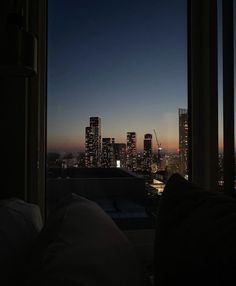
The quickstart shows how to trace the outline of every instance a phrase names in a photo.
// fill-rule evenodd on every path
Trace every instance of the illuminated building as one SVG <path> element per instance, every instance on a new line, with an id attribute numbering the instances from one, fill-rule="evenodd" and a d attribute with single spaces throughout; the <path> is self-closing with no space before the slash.
<path id="1" fill-rule="evenodd" d="M 101 119 L 98 117 L 90 117 L 90 126 L 85 128 L 85 166 L 89 168 L 98 167 L 102 166 L 101 165 Z"/>
<path id="2" fill-rule="evenodd" d="M 143 166 L 144 170 L 148 170 L 149 172 L 152 161 L 152 134 L 145 134 L 144 137 L 144 145 L 143 162 Z"/>
<path id="3" fill-rule="evenodd" d="M 187 109 L 179 109 L 179 152 L 180 168 L 180 172 L 182 175 L 186 175 L 188 172 L 188 114 Z"/>
<path id="4" fill-rule="evenodd" d="M 111 168 L 115 167 L 115 162 L 114 145 L 115 141 L 114 138 L 102 138 L 102 157 L 101 159 L 102 167 L 107 168 Z"/>
<path id="5" fill-rule="evenodd" d="M 124 143 L 115 143 L 114 146 L 114 150 L 116 166 L 117 167 L 125 168 L 126 166 L 126 144 Z"/>
<path id="6" fill-rule="evenodd" d="M 137 168 L 136 166 L 136 171 L 143 171 L 143 153 L 141 152 L 137 152 L 137 157 L 136 155 L 137 160 L 136 158 L 137 165 L 136 163 Z"/>
<path id="7" fill-rule="evenodd" d="M 137 169 L 137 158 L 136 141 L 136 133 L 134 132 L 127 132 L 127 169 L 132 171 L 136 171 Z"/>

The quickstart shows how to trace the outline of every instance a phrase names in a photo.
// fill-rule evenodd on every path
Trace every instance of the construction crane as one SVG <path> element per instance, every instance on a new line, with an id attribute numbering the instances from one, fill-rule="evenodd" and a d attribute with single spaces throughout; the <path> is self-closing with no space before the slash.
<path id="1" fill-rule="evenodd" d="M 153 129 L 154 131 L 155 136 L 158 150 L 157 151 L 157 164 L 160 169 L 161 167 L 161 152 L 162 148 L 161 147 L 161 143 L 158 142 L 157 135 L 155 129 Z"/>

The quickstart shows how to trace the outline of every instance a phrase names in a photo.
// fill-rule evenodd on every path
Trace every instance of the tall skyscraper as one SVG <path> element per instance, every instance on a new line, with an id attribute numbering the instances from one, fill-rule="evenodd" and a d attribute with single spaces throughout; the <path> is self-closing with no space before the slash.
<path id="1" fill-rule="evenodd" d="M 136 141 L 136 133 L 134 132 L 127 132 L 127 166 L 128 170 L 135 171 L 137 170 L 137 158 Z"/>
<path id="2" fill-rule="evenodd" d="M 187 109 L 179 109 L 179 151 L 180 169 L 180 173 L 183 175 L 187 175 L 188 171 L 188 114 Z"/>
<path id="3" fill-rule="evenodd" d="M 114 145 L 114 149 L 115 157 L 116 167 L 118 167 L 125 168 L 126 166 L 126 144 L 124 143 L 115 143 Z"/>
<path id="4" fill-rule="evenodd" d="M 102 157 L 101 159 L 102 167 L 107 168 L 114 168 L 115 166 L 115 156 L 114 149 L 115 139 L 113 138 L 102 138 Z"/>
<path id="5" fill-rule="evenodd" d="M 101 119 L 98 117 L 90 117 L 90 126 L 85 128 L 85 166 L 89 168 L 98 167 L 102 166 L 101 165 Z"/>
<path id="6" fill-rule="evenodd" d="M 143 167 L 145 171 L 149 171 L 152 161 L 152 134 L 145 134 L 144 137 L 144 145 L 143 162 Z"/>
<path id="7" fill-rule="evenodd" d="M 95 164 L 94 159 L 95 159 L 94 148 L 94 142 L 93 144 L 94 135 L 93 131 L 91 127 L 86 127 L 85 130 L 85 165 L 87 168 L 91 167 Z"/>

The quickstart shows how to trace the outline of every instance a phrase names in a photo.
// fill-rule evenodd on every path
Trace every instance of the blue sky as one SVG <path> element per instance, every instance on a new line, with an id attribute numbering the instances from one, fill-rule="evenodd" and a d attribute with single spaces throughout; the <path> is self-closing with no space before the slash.
<path id="1" fill-rule="evenodd" d="M 152 133 L 155 127 L 160 142 L 165 149 L 178 149 L 178 108 L 187 108 L 187 71 L 186 0 L 141 0 L 49 0 L 48 79 L 48 149 L 56 151 L 83 151 L 85 127 L 89 124 L 89 116 L 100 116 L 102 121 L 102 137 L 115 137 L 117 142 L 125 142 L 127 130 L 137 132 L 138 150 L 143 148 L 143 137 L 145 133 Z"/>

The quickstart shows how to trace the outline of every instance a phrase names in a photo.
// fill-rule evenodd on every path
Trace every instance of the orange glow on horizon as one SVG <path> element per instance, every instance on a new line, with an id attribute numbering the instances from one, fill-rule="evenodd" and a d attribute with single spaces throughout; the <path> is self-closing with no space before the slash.
<path id="1" fill-rule="evenodd" d="M 78 140 L 78 138 L 74 139 L 74 141 L 71 137 L 70 140 L 67 138 L 53 138 L 55 139 L 48 140 L 47 147 L 48 151 L 75 152 L 83 152 L 85 148 L 85 144 L 82 140 Z M 176 140 L 171 141 L 169 140 L 163 140 L 163 142 L 161 145 L 164 151 L 178 151 L 178 141 Z M 143 149 L 143 140 L 137 140 L 137 151 L 142 153 Z M 156 143 L 153 139 L 153 146 L 152 144 L 153 152 L 157 152 L 158 147 Z M 126 143 L 126 141 L 124 140 L 119 140 L 115 138 L 115 142 L 118 143 Z"/>
<path id="2" fill-rule="evenodd" d="M 85 148 L 85 144 L 82 139 L 76 138 L 65 138 L 62 136 L 59 138 L 53 138 L 49 139 L 47 143 L 47 147 L 48 151 L 67 152 L 83 152 Z M 178 139 L 174 140 L 166 140 L 163 138 L 161 146 L 162 147 L 164 151 L 172 151 L 179 152 Z M 142 153 L 143 149 L 143 140 L 137 140 L 137 151 Z M 223 152 L 223 140 L 219 138 L 219 152 Z M 125 139 L 119 138 L 118 138 L 114 141 L 117 143 L 126 143 Z M 156 152 L 158 147 L 154 139 L 153 140 L 153 152 Z M 235 150 L 236 148 L 236 141 L 235 143 Z"/>

